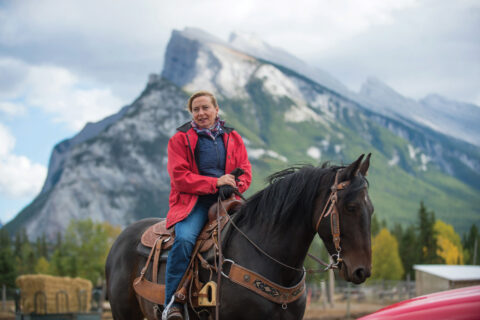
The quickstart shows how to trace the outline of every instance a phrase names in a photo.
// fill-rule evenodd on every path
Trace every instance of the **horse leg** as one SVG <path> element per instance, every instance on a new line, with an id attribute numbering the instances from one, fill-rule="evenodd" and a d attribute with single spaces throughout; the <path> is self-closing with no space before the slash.
<path id="1" fill-rule="evenodd" d="M 137 296 L 137 298 L 140 308 L 141 309 L 144 316 L 149 320 L 157 320 L 161 319 L 162 313 L 162 309 L 157 309 L 160 307 L 155 304 L 148 301 L 139 296 Z"/>

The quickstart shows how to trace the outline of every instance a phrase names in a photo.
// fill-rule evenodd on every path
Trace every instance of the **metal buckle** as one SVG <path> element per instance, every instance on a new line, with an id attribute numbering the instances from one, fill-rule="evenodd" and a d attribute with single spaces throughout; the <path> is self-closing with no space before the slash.
<path id="1" fill-rule="evenodd" d="M 233 260 L 229 259 L 224 259 L 222 265 L 222 269 L 221 274 L 225 277 L 229 279 L 229 276 L 224 273 L 223 270 L 223 265 L 227 262 L 231 263 L 232 265 L 236 263 Z"/>
<path id="2" fill-rule="evenodd" d="M 340 254 L 341 250 L 341 248 L 340 247 L 336 254 L 331 255 L 331 257 L 333 261 L 325 267 L 324 271 L 326 271 L 330 269 L 338 269 L 339 264 L 343 261 Z"/>

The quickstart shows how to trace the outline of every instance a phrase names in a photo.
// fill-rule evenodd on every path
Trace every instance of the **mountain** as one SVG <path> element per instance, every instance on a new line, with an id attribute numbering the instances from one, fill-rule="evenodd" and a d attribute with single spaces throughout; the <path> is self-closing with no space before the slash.
<path id="1" fill-rule="evenodd" d="M 376 78 L 370 78 L 361 86 L 360 96 L 368 102 L 364 105 L 368 107 L 372 110 L 397 119 L 406 119 L 410 120 L 439 132 L 473 144 L 477 146 L 480 146 L 480 111 L 480 107 L 470 104 L 453 101 L 447 99 L 439 95 L 434 94 L 430 95 L 419 101 L 404 97 Z"/>
<path id="2" fill-rule="evenodd" d="M 24 226 L 31 238 L 36 238 L 45 232 L 50 239 L 54 238 L 57 232 L 65 230 L 71 219 L 81 219 L 89 217 L 96 221 L 108 221 L 114 224 L 125 225 L 143 217 L 164 215 L 168 206 L 169 178 L 165 169 L 166 161 L 166 145 L 170 136 L 174 133 L 177 124 L 187 121 L 188 114 L 183 106 L 188 96 L 179 88 L 165 80 L 157 80 L 158 76 L 153 76 L 141 96 L 130 105 L 124 108 L 116 115 L 105 119 L 96 124 L 89 125 L 72 139 L 61 142 L 54 149 L 50 162 L 49 170 L 56 173 L 49 174 L 42 192 L 6 226 L 12 233 Z"/>
<path id="3" fill-rule="evenodd" d="M 476 146 L 448 136 L 412 119 L 373 109 L 375 99 L 364 104 L 359 101 L 366 98 L 352 99 L 350 93 L 343 95 L 340 88 L 327 86 L 325 79 L 321 83 L 286 61 L 282 65 L 274 61 L 268 61 L 266 52 L 279 50 L 262 44 L 263 52 L 248 53 L 260 47 L 257 39 L 248 44 L 249 38 L 230 37 L 230 42 L 224 41 L 197 29 L 188 29 L 181 31 L 174 31 L 167 47 L 163 69 L 160 75 L 151 75 L 145 89 L 136 100 L 118 113 L 95 124 L 90 124 L 76 136 L 57 145 L 52 153 L 47 181 L 41 193 L 6 226 L 12 234 L 24 226 L 32 239 L 45 232 L 51 238 L 65 229 L 71 219 L 90 218 L 124 226 L 136 220 L 149 216 L 165 216 L 168 207 L 169 179 L 166 169 L 166 145 L 175 128 L 190 118 L 186 110 L 186 102 L 190 93 L 199 89 L 207 89 L 216 93 L 221 109 L 221 116 L 243 136 L 253 168 L 253 182 L 247 196 L 264 186 L 263 177 L 289 165 L 308 162 L 316 164 L 328 160 L 338 163 L 349 163 L 362 153 L 373 152 L 370 180 L 370 194 L 380 219 L 386 219 L 389 224 L 414 222 L 421 200 L 441 219 L 452 224 L 460 231 L 466 231 L 472 223 L 478 223 L 480 211 L 480 149 Z M 289 60 L 286 52 L 282 58 Z"/>

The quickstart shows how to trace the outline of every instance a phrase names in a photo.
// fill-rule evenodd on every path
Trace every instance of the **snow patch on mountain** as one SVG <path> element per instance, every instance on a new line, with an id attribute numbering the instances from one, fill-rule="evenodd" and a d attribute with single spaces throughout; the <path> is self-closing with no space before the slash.
<path id="1" fill-rule="evenodd" d="M 316 147 L 312 146 L 307 151 L 307 155 L 319 161 L 321 158 L 322 153 L 320 149 Z"/>
<path id="2" fill-rule="evenodd" d="M 297 105 L 292 105 L 289 110 L 285 112 L 284 116 L 285 122 L 293 122 L 295 123 L 309 121 L 313 121 L 321 123 L 328 124 L 321 116 L 304 104 Z"/>
<path id="3" fill-rule="evenodd" d="M 338 154 L 340 153 L 345 146 L 340 144 L 336 144 L 334 147 L 335 153 Z"/>
<path id="4" fill-rule="evenodd" d="M 284 156 L 283 156 L 272 150 L 270 150 L 259 148 L 248 148 L 247 146 L 247 151 L 249 159 L 259 159 L 265 156 L 267 156 L 271 158 L 277 159 L 283 162 L 288 162 L 288 159 Z"/>
<path id="5" fill-rule="evenodd" d="M 208 52 L 202 51 L 198 52 L 195 64 L 196 69 L 203 71 L 201 72 L 197 72 L 190 82 L 182 85 L 183 88 L 188 91 L 193 92 L 197 91 L 201 88 L 212 92 L 217 93 L 216 86 L 214 82 L 214 78 L 221 66 L 218 60 Z"/>
<path id="6" fill-rule="evenodd" d="M 430 161 L 432 159 L 426 155 L 422 153 L 420 156 L 420 170 L 425 171 L 427 171 L 427 165 Z"/>
<path id="7" fill-rule="evenodd" d="M 390 166 L 394 166 L 398 164 L 400 160 L 400 158 L 397 150 L 395 149 L 393 153 L 393 154 L 392 158 L 388 161 L 388 165 Z"/>
<path id="8" fill-rule="evenodd" d="M 223 95 L 229 97 L 236 97 L 245 98 L 247 95 L 245 89 L 245 87 L 249 80 L 251 75 L 258 66 L 258 61 L 250 56 L 220 45 L 213 44 L 208 46 L 212 49 L 212 52 L 220 64 L 221 68 L 215 78 L 215 85 L 220 88 Z"/>
<path id="9" fill-rule="evenodd" d="M 414 148 L 412 145 L 408 144 L 407 146 L 410 158 L 413 160 L 416 160 L 417 154 L 422 150 L 419 148 Z"/>
<path id="10" fill-rule="evenodd" d="M 326 150 L 329 148 L 330 144 L 330 138 L 328 135 L 327 137 L 320 142 L 320 143 L 325 151 Z"/>
<path id="11" fill-rule="evenodd" d="M 247 33 L 233 32 L 229 38 L 229 45 L 236 49 L 262 59 L 284 66 L 297 72 L 307 77 L 324 86 L 347 96 L 351 96 L 352 94 L 345 86 L 326 71 L 313 67 L 284 50 L 283 49 L 271 46 L 253 34 Z"/>
<path id="12" fill-rule="evenodd" d="M 259 79 L 263 81 L 263 87 L 265 91 L 269 93 L 276 98 L 287 97 L 296 101 L 300 102 L 304 102 L 305 100 L 302 94 L 293 81 L 282 72 L 275 67 L 271 65 L 267 64 L 262 64 L 255 73 L 254 76 Z"/>

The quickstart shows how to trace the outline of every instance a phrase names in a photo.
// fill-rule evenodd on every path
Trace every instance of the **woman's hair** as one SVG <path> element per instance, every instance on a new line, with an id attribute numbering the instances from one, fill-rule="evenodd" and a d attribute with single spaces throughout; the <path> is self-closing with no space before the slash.
<path id="1" fill-rule="evenodd" d="M 212 93 L 208 91 L 202 90 L 203 91 L 198 91 L 193 94 L 188 100 L 188 109 L 191 113 L 192 111 L 192 104 L 194 99 L 201 96 L 206 96 L 210 97 L 212 102 L 215 107 L 218 107 L 218 105 L 217 101 L 215 97 Z"/>

